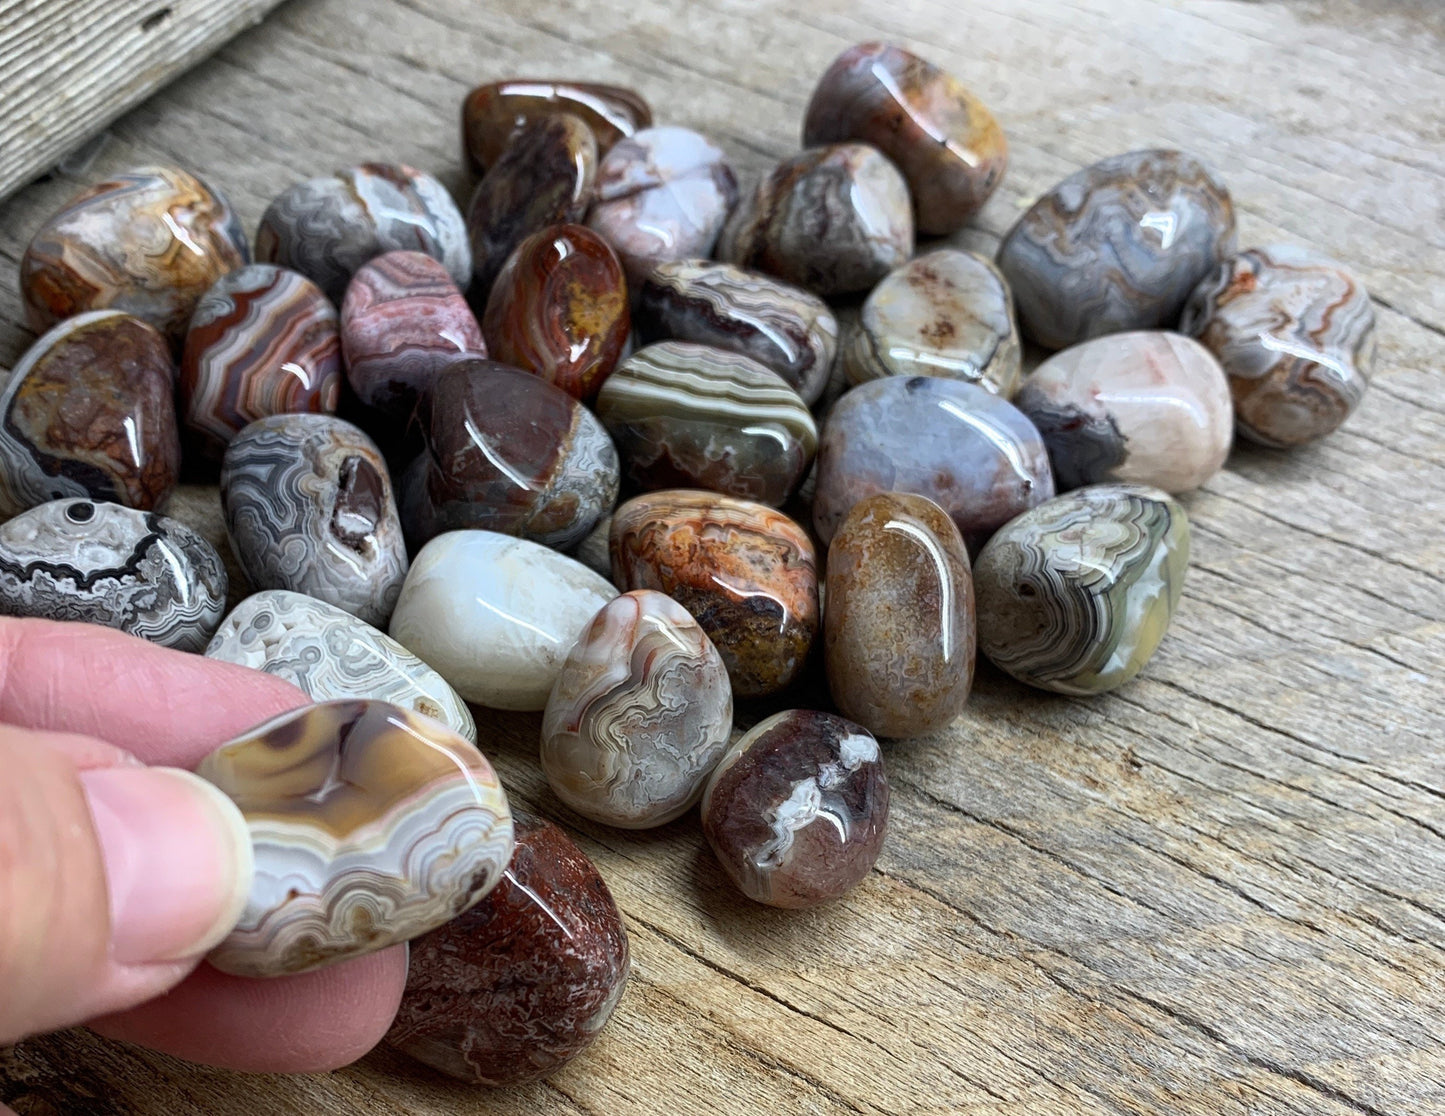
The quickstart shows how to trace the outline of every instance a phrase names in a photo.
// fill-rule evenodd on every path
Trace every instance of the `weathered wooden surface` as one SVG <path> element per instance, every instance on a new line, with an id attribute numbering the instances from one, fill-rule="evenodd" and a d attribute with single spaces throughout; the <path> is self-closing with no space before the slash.
<path id="1" fill-rule="evenodd" d="M 1427 1114 L 1445 1112 L 1445 776 L 1441 677 L 1445 662 L 1445 23 L 1436 4 L 1102 0 L 815 2 L 296 0 L 120 123 L 96 170 L 157 158 L 179 160 L 224 185 L 249 221 L 290 180 L 376 155 L 407 160 L 463 188 L 454 113 L 469 84 L 509 74 L 571 74 L 636 84 L 665 118 L 709 130 L 748 168 L 790 151 L 814 76 L 850 41 L 884 35 L 916 46 L 962 76 L 996 109 L 1014 145 L 1011 174 L 966 243 L 990 248 L 1022 205 L 1063 174 L 1104 155 L 1156 142 L 1183 145 L 1213 161 L 1234 187 L 1245 244 L 1288 238 L 1320 246 L 1357 268 L 1379 301 L 1380 370 L 1358 416 L 1324 445 L 1289 455 L 1241 447 L 1225 473 L 1189 500 L 1197 554 L 1176 626 L 1143 678 L 1114 696 L 1084 702 L 1031 693 L 985 670 L 969 713 L 950 733 L 890 748 L 895 825 L 877 873 L 836 908 L 800 914 L 759 910 L 733 897 L 689 818 L 650 835 L 608 831 L 568 815 L 548 793 L 534 763 L 536 718 L 501 717 L 494 753 L 514 794 L 573 827 L 612 885 L 632 930 L 636 974 L 616 1018 L 592 1052 L 547 1084 L 486 1097 L 409 1070 L 385 1052 L 328 1078 L 245 1078 L 106 1043 L 79 1032 L 26 1043 L 0 1061 L 0 1096 L 22 1113 L 387 1113 L 878 1112 Z M 0 364 L 24 346 L 13 268 L 31 227 L 77 185 L 61 180 L 26 190 L 0 212 Z"/>

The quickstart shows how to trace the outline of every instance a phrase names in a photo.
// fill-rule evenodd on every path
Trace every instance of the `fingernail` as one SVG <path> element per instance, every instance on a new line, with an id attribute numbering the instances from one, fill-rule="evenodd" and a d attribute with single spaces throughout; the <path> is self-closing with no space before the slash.
<path id="1" fill-rule="evenodd" d="M 190 772 L 169 768 L 110 768 L 85 771 L 80 776 L 102 852 L 109 892 L 112 957 L 123 963 L 138 964 L 185 959 L 205 954 L 231 931 L 243 910 L 253 873 L 252 847 L 246 823 L 237 806 L 216 787 Z"/>

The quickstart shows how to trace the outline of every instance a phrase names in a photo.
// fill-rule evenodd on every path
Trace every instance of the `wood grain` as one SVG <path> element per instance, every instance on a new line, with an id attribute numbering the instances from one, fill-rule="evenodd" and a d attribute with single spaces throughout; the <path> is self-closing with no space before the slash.
<path id="1" fill-rule="evenodd" d="M 1359 272 L 1377 299 L 1380 369 L 1359 413 L 1332 439 L 1294 454 L 1239 447 L 1222 475 L 1188 499 L 1197 552 L 1175 627 L 1142 677 L 1113 696 L 1083 701 L 1029 692 L 985 668 L 967 714 L 950 732 L 889 748 L 895 826 L 876 873 L 838 906 L 803 914 L 759 910 L 733 896 L 690 817 L 649 835 L 610 831 L 573 817 L 549 794 L 535 764 L 536 717 L 486 715 L 497 765 L 516 797 L 569 825 L 606 875 L 629 921 L 637 968 L 619 1012 L 594 1049 L 545 1085 L 483 1096 L 410 1069 L 384 1051 L 327 1078 L 237 1077 L 72 1032 L 24 1043 L 0 1058 L 0 1098 L 21 1113 L 631 1113 L 874 1112 L 1431 1114 L 1445 1111 L 1445 533 L 1445 17 L 1430 3 L 1097 0 L 712 1 L 295 0 L 119 122 L 92 174 L 155 158 L 177 160 L 223 185 L 249 222 L 293 179 L 376 156 L 410 161 L 464 191 L 455 113 L 468 86 L 497 76 L 564 73 L 636 85 L 665 119 L 707 130 L 749 171 L 792 150 L 814 77 L 850 41 L 879 36 L 902 40 L 958 74 L 992 106 L 1010 135 L 1014 161 L 1003 187 L 961 242 L 988 251 L 1027 202 L 1059 177 L 1101 156 L 1150 144 L 1184 145 L 1218 166 L 1234 190 L 1245 245 L 1291 238 L 1335 254 Z M 24 190 L 0 211 L 0 364 L 26 345 L 12 267 L 34 225 L 82 183 L 58 179 Z M 214 492 L 192 488 L 175 505 L 220 538 Z"/>

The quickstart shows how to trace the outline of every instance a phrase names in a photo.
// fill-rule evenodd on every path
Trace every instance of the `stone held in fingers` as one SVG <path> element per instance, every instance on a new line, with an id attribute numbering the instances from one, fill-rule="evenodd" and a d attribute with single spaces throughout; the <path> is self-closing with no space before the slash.
<path id="1" fill-rule="evenodd" d="M 464 100 L 462 115 L 463 147 L 473 168 L 483 172 L 500 158 L 518 131 L 529 122 L 560 112 L 580 117 L 593 132 L 599 153 L 604 154 L 619 140 L 651 125 L 652 115 L 648 104 L 633 90 L 615 85 L 559 79 L 508 79 L 475 87 Z"/>

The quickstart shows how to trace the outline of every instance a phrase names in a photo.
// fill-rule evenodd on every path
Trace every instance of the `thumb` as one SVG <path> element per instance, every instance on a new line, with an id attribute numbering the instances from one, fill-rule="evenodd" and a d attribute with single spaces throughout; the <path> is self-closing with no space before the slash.
<path id="1" fill-rule="evenodd" d="M 169 990 L 193 968 L 197 960 L 229 932 L 241 912 L 253 873 L 248 830 L 237 807 L 210 783 L 179 769 L 141 767 L 125 753 L 93 739 L 0 726 L 0 1044 L 133 1006 Z"/>

